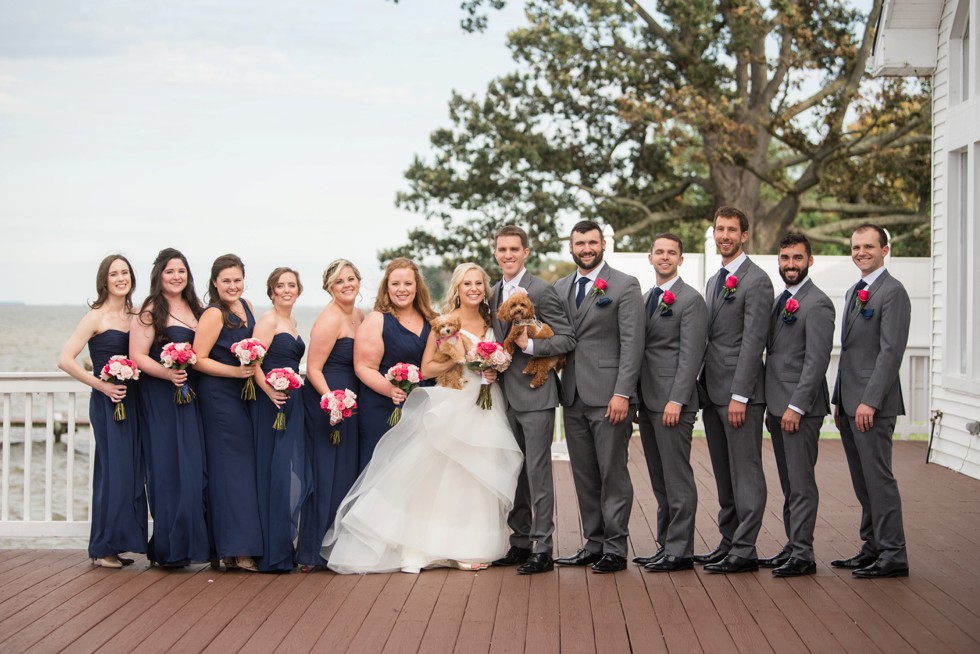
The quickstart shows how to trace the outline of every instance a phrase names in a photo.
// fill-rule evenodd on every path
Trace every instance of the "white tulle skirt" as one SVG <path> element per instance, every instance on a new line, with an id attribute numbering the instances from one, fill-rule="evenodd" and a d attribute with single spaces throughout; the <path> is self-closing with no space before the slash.
<path id="1" fill-rule="evenodd" d="M 509 532 L 507 522 L 523 457 L 507 422 L 503 399 L 497 387 L 492 388 L 493 408 L 485 411 L 476 405 L 480 381 L 476 375 L 467 371 L 464 389 L 416 388 L 405 402 L 402 420 L 381 439 L 371 461 L 342 502 L 334 524 L 325 536 L 322 551 L 330 569 L 343 574 L 403 571 L 416 572 L 423 568 L 496 560 L 507 552 Z"/>

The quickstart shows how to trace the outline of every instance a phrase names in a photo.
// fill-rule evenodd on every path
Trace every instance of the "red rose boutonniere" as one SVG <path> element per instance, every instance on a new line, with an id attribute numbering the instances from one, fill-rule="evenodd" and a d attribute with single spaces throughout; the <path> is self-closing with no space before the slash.
<path id="1" fill-rule="evenodd" d="M 674 303 L 676 298 L 672 291 L 667 290 L 663 294 L 660 303 L 658 307 L 662 315 L 668 315 L 672 311 L 670 308 Z"/>
<path id="2" fill-rule="evenodd" d="M 593 296 L 600 296 L 600 297 L 605 295 L 605 291 L 608 287 L 608 283 L 603 278 L 597 278 L 594 283 L 590 295 Z"/>
<path id="3" fill-rule="evenodd" d="M 787 299 L 787 300 L 781 315 L 782 319 L 785 323 L 791 323 L 795 321 L 796 317 L 795 315 L 799 308 L 799 302 L 793 297 Z"/>
<path id="4" fill-rule="evenodd" d="M 870 297 L 869 291 L 866 289 L 862 289 L 857 292 L 857 304 L 859 309 L 863 310 Z"/>
<path id="5" fill-rule="evenodd" d="M 723 298 L 728 301 L 733 300 L 738 287 L 738 278 L 734 275 L 730 275 L 725 279 Z"/>

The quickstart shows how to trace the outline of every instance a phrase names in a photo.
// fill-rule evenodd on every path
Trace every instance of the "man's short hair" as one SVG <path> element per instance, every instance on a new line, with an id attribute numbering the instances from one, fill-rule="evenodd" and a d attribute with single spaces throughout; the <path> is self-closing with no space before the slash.
<path id="1" fill-rule="evenodd" d="M 887 234 L 883 228 L 877 225 L 870 223 L 863 223 L 855 228 L 852 232 L 852 236 L 857 233 L 869 230 L 873 230 L 878 233 L 880 246 L 883 248 L 888 245 L 888 238 Z"/>
<path id="2" fill-rule="evenodd" d="M 683 255 L 683 245 L 682 241 L 680 237 L 672 233 L 667 232 L 663 232 L 654 236 L 653 243 L 651 247 L 651 251 L 657 240 L 662 239 L 667 239 L 676 242 L 678 247 L 678 251 L 680 255 Z"/>
<path id="3" fill-rule="evenodd" d="M 588 220 L 581 220 L 572 227 L 571 233 L 586 233 L 590 231 L 597 230 L 602 234 L 602 229 L 596 221 Z"/>
<path id="4" fill-rule="evenodd" d="M 734 207 L 722 206 L 717 209 L 714 215 L 713 222 L 713 226 L 715 226 L 719 218 L 738 218 L 740 226 L 740 231 L 744 233 L 749 231 L 749 222 L 747 216 L 740 210 Z"/>
<path id="5" fill-rule="evenodd" d="M 790 232 L 783 237 L 779 243 L 779 250 L 799 244 L 804 244 L 807 256 L 812 256 L 812 248 L 809 239 L 803 234 L 794 232 Z"/>
<path id="6" fill-rule="evenodd" d="M 499 238 L 503 236 L 518 236 L 521 240 L 522 246 L 525 250 L 529 248 L 529 241 L 528 236 L 525 230 L 515 225 L 503 225 L 496 233 L 494 237 L 494 244 L 495 248 Z"/>

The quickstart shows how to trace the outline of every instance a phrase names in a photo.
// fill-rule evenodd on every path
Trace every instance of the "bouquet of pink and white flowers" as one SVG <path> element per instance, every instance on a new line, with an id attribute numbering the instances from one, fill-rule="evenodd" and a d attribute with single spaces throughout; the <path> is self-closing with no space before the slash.
<path id="1" fill-rule="evenodd" d="M 478 372 L 492 370 L 499 373 L 505 371 L 511 363 L 511 355 L 506 351 L 501 343 L 482 341 L 472 347 L 466 355 L 466 364 L 469 369 Z M 492 397 L 489 383 L 485 381 L 481 387 L 477 402 L 478 406 L 485 410 L 492 408 Z"/>
<path id="2" fill-rule="evenodd" d="M 390 383 L 408 394 L 421 383 L 422 379 L 421 373 L 418 367 L 412 364 L 402 363 L 397 363 L 389 369 L 385 376 Z M 388 424 L 392 426 L 396 425 L 400 420 L 402 413 L 402 407 L 397 405 L 388 420 Z"/>
<path id="3" fill-rule="evenodd" d="M 343 420 L 352 416 L 357 406 L 355 393 L 348 389 L 327 392 L 321 398 L 320 406 L 323 411 L 329 414 L 331 426 L 337 427 L 331 431 L 331 443 L 336 446 L 341 443 L 341 434 L 339 425 Z"/>
<path id="4" fill-rule="evenodd" d="M 160 357 L 161 364 L 167 369 L 185 370 L 197 362 L 196 354 L 191 344 L 186 342 L 176 343 L 171 342 L 163 347 Z M 176 389 L 174 396 L 175 403 L 179 405 L 190 403 L 197 394 L 185 383 Z"/>
<path id="5" fill-rule="evenodd" d="M 138 380 L 140 372 L 137 366 L 134 362 L 123 355 L 115 355 L 110 357 L 100 373 L 100 379 L 116 384 L 124 384 L 130 380 Z M 115 406 L 113 417 L 115 421 L 122 421 L 126 419 L 125 407 L 122 401 L 118 401 Z"/>
<path id="6" fill-rule="evenodd" d="M 266 355 L 266 348 L 259 339 L 253 338 L 247 338 L 233 344 L 230 348 L 231 352 L 237 357 L 242 366 L 249 365 L 253 363 L 259 364 Z M 253 378 L 247 377 L 240 397 L 244 400 L 255 400 L 256 396 Z"/>
<path id="7" fill-rule="evenodd" d="M 289 395 L 291 391 L 299 389 L 303 383 L 302 378 L 290 367 L 283 368 L 275 368 L 268 373 L 265 378 L 266 383 L 276 391 Z M 286 427 L 285 415 L 282 408 L 280 407 L 272 428 L 278 431 L 283 431 Z"/>

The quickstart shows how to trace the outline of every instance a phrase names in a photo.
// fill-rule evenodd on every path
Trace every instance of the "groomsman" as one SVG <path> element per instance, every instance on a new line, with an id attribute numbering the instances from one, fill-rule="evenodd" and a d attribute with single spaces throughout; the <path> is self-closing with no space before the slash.
<path id="1" fill-rule="evenodd" d="M 722 540 L 712 552 L 694 557 L 695 562 L 707 564 L 704 570 L 717 573 L 734 573 L 758 570 L 756 540 L 761 527 L 767 494 L 761 459 L 762 429 L 765 411 L 765 394 L 763 354 L 767 338 L 773 286 L 767 274 L 747 257 L 742 248 L 749 235 L 749 221 L 742 211 L 732 207 L 720 207 L 714 215 L 714 241 L 722 259 L 722 268 L 707 281 L 706 295 L 708 306 L 707 345 L 701 383 L 707 396 L 703 419 L 720 505 L 718 520 Z"/>
<path id="2" fill-rule="evenodd" d="M 657 501 L 657 538 L 660 548 L 653 556 L 633 559 L 651 572 L 665 572 L 692 569 L 697 491 L 690 459 L 692 431 L 699 406 L 697 386 L 697 377 L 704 357 L 707 314 L 705 301 L 696 289 L 687 285 L 678 275 L 678 267 L 683 264 L 683 248 L 680 237 L 665 232 L 656 236 L 648 258 L 656 273 L 657 284 L 645 296 L 646 314 L 645 347 L 639 382 L 639 427 L 648 469 Z"/>
<path id="3" fill-rule="evenodd" d="M 835 311 L 832 301 L 808 276 L 808 269 L 813 263 L 811 245 L 805 235 L 790 233 L 780 241 L 778 259 L 779 273 L 785 284 L 785 290 L 774 301 L 771 313 L 765 372 L 765 393 L 768 411 L 766 419 L 771 438 L 784 499 L 783 518 L 787 541 L 781 552 L 769 559 L 759 559 L 760 566 L 773 568 L 773 576 L 789 577 L 814 574 L 816 570 L 813 542 L 819 495 L 814 473 L 821 425 L 830 408 L 826 372 L 830 362 L 835 324 Z"/>
<path id="4" fill-rule="evenodd" d="M 498 341 L 503 341 L 512 329 L 511 325 L 498 320 L 497 311 L 501 303 L 515 293 L 527 293 L 534 305 L 537 318 L 552 327 L 554 337 L 544 340 L 528 339 L 525 327 L 515 340 L 521 351 L 515 350 L 511 366 L 500 377 L 500 387 L 507 402 L 507 416 L 516 439 L 526 458 L 519 478 L 513 508 L 508 520 L 512 532 L 510 549 L 504 557 L 494 562 L 497 566 L 517 565 L 520 574 L 533 574 L 553 570 L 554 494 L 551 451 L 554 432 L 555 410 L 559 403 L 558 377 L 553 371 L 545 384 L 536 389 L 530 388 L 530 377 L 522 372 L 532 356 L 549 356 L 567 353 L 575 347 L 575 339 L 563 305 L 552 285 L 525 270 L 525 262 L 530 253 L 528 237 L 524 230 L 514 225 L 501 227 L 495 237 L 494 256 L 503 274 L 503 279 L 492 287 L 490 298 L 493 331 Z"/>
<path id="5" fill-rule="evenodd" d="M 831 561 L 832 566 L 851 569 L 857 578 L 906 577 L 909 571 L 899 491 L 892 470 L 892 440 L 897 416 L 905 414 L 899 374 L 909 334 L 911 307 L 909 296 L 901 283 L 890 275 L 883 265 L 889 250 L 886 232 L 876 225 L 865 224 L 856 228 L 851 236 L 851 256 L 862 277 L 846 294 L 839 368 L 833 395 L 836 422 L 840 431 L 854 489 L 862 508 L 860 535 L 864 542 L 859 553 L 850 558 Z"/>
<path id="6" fill-rule="evenodd" d="M 627 467 L 628 444 L 632 431 L 631 417 L 635 412 L 635 391 L 643 350 L 644 321 L 641 291 L 637 280 L 603 263 L 605 243 L 599 225 L 592 221 L 581 221 L 572 228 L 569 249 L 578 270 L 556 283 L 556 290 L 564 304 L 577 340 L 576 349 L 570 352 L 561 377 L 565 432 L 584 535 L 585 543 L 575 555 L 555 560 L 558 565 L 583 566 L 591 564 L 594 572 L 607 573 L 625 569 L 629 518 L 633 494 Z"/>

